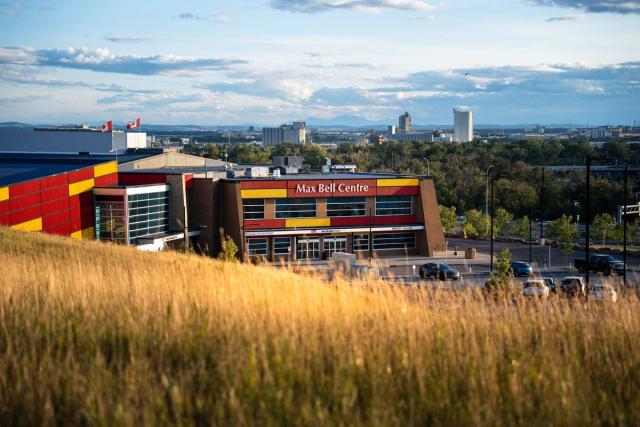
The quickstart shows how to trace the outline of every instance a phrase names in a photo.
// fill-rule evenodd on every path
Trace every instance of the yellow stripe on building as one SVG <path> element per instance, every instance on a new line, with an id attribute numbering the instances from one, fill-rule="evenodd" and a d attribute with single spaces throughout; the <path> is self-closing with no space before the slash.
<path id="1" fill-rule="evenodd" d="M 300 219 L 286 219 L 286 227 L 289 228 L 314 227 L 326 227 L 330 226 L 330 218 L 304 218 Z"/>
<path id="2" fill-rule="evenodd" d="M 0 187 L 0 201 L 4 201 L 9 199 L 9 188 L 7 187 Z"/>
<path id="3" fill-rule="evenodd" d="M 80 240 L 95 239 L 95 228 L 93 227 L 88 227 L 88 228 L 74 232 L 70 235 L 73 239 Z"/>
<path id="4" fill-rule="evenodd" d="M 287 198 L 287 189 L 245 189 L 241 191 L 241 199 L 262 198 Z"/>
<path id="5" fill-rule="evenodd" d="M 95 184 L 94 183 L 94 179 L 90 179 L 82 181 L 75 183 L 69 184 L 69 196 L 71 196 L 79 194 L 87 191 L 93 188 Z"/>
<path id="6" fill-rule="evenodd" d="M 94 177 L 99 177 L 107 175 L 114 173 L 117 173 L 117 164 L 114 160 L 110 162 L 98 165 L 94 167 Z"/>
<path id="7" fill-rule="evenodd" d="M 377 187 L 398 187 L 415 186 L 419 186 L 419 178 L 397 178 L 395 179 L 377 179 Z"/>
<path id="8" fill-rule="evenodd" d="M 37 218 L 32 220 L 18 224 L 12 226 L 11 228 L 16 230 L 25 231 L 41 231 L 42 229 L 42 218 Z"/>

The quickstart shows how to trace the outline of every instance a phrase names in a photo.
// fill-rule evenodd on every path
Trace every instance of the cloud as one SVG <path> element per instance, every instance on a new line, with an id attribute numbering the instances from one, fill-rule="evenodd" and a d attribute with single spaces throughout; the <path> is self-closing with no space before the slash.
<path id="1" fill-rule="evenodd" d="M 245 79 L 232 82 L 205 84 L 197 86 L 206 89 L 212 92 L 225 93 L 232 93 L 265 98 L 276 98 L 293 101 L 303 101 L 309 99 L 313 93 L 313 90 L 307 82 L 293 79 L 276 79 L 262 78 L 253 80 Z"/>
<path id="2" fill-rule="evenodd" d="M 0 16 L 13 17 L 23 15 L 25 11 L 34 10 L 52 10 L 53 8 L 48 6 L 38 5 L 31 5 L 26 3 L 20 2 L 0 2 Z"/>
<path id="3" fill-rule="evenodd" d="M 530 2 L 544 6 L 549 6 L 566 7 L 584 10 L 585 12 L 596 13 L 638 14 L 640 14 L 640 0 L 529 0 Z"/>
<path id="4" fill-rule="evenodd" d="M 143 57 L 128 55 L 116 55 L 105 48 L 93 49 L 88 48 L 46 49 L 34 49 L 26 47 L 7 47 L 0 49 L 0 64 L 10 64 L 44 66 L 85 70 L 100 72 L 142 75 L 157 75 L 228 69 L 235 65 L 244 63 L 247 61 L 215 58 L 194 58 L 169 55 L 158 55 Z"/>
<path id="5" fill-rule="evenodd" d="M 37 101 L 46 100 L 50 99 L 50 96 L 46 95 L 29 95 L 27 96 L 16 97 L 10 98 L 0 98 L 0 105 L 10 105 L 26 103 L 32 103 Z"/>
<path id="6" fill-rule="evenodd" d="M 106 36 L 101 39 L 114 43 L 125 43 L 134 44 L 146 42 L 154 40 L 151 38 L 125 37 L 107 36 Z"/>
<path id="7" fill-rule="evenodd" d="M 184 20 L 208 21 L 212 21 L 216 23 L 227 24 L 232 22 L 231 18 L 227 15 L 221 12 L 219 12 L 212 14 L 202 14 L 189 12 L 185 12 L 178 15 L 173 18 Z"/>
<path id="8" fill-rule="evenodd" d="M 551 17 L 546 20 L 546 22 L 557 22 L 570 21 L 574 21 L 583 20 L 585 16 L 581 15 L 571 15 L 569 16 L 565 16 Z"/>
<path id="9" fill-rule="evenodd" d="M 348 10 L 358 12 L 378 12 L 383 8 L 421 11 L 432 10 L 436 7 L 422 0 L 270 0 L 269 3 L 273 8 L 285 11 L 304 13 L 315 13 L 336 10 Z"/>
<path id="10" fill-rule="evenodd" d="M 43 74 L 35 67 L 9 64 L 5 64 L 0 69 L 0 81 L 20 84 L 45 86 L 51 88 L 87 88 L 92 86 L 84 82 L 78 81 L 65 80 Z"/>

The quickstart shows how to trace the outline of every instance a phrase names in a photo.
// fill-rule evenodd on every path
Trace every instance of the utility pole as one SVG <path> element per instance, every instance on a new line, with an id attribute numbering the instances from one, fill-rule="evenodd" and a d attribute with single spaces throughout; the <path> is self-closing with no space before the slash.
<path id="1" fill-rule="evenodd" d="M 488 209 L 489 200 L 488 202 L 489 196 L 489 172 L 493 167 L 494 166 L 489 166 L 486 171 L 486 183 L 485 202 L 485 215 L 489 215 L 489 207 Z"/>
<path id="2" fill-rule="evenodd" d="M 628 203 L 628 167 L 625 163 L 624 170 L 624 185 L 623 206 L 622 210 L 623 228 L 623 262 L 624 266 L 623 277 L 623 282 L 626 293 L 627 281 L 627 218 L 626 211 Z"/>
<path id="3" fill-rule="evenodd" d="M 532 264 L 532 228 L 533 230 L 532 223 L 532 219 L 530 216 L 529 221 L 529 264 Z"/>
<path id="4" fill-rule="evenodd" d="M 541 243 L 544 236 L 544 230 L 543 226 L 544 218 L 544 187 L 545 171 L 545 167 L 543 166 L 541 170 L 541 182 L 540 205 L 540 234 L 539 238 Z"/>
<path id="5" fill-rule="evenodd" d="M 585 251 L 585 280 L 588 292 L 589 282 L 590 258 L 590 191 L 591 156 L 587 156 L 586 183 L 586 188 L 585 219 L 586 242 Z"/>

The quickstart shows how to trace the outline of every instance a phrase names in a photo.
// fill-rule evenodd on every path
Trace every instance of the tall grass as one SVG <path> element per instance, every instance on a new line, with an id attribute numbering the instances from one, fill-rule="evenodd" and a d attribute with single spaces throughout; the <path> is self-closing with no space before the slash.
<path id="1" fill-rule="evenodd" d="M 419 292 L 381 284 L 323 283 L 316 279 L 266 267 L 225 263 L 176 253 L 144 254 L 131 249 L 90 242 L 78 242 L 37 234 L 24 234 L 0 229 L 0 425 L 375 425 L 640 425 L 640 305 L 635 296 L 623 298 L 616 304 L 591 304 L 555 299 L 544 302 L 491 303 L 472 293 Z"/>

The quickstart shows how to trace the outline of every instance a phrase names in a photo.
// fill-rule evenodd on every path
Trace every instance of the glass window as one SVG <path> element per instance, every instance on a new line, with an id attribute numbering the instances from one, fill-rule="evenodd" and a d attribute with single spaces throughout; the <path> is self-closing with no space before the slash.
<path id="1" fill-rule="evenodd" d="M 129 240 L 130 244 L 137 244 L 140 237 L 143 237 L 168 233 L 169 229 L 169 223 L 168 219 L 169 213 L 169 191 L 132 195 L 127 196 L 129 232 Z"/>
<path id="2" fill-rule="evenodd" d="M 374 234 L 373 239 L 373 250 L 379 250 L 408 249 L 412 249 L 416 247 L 416 233 L 386 233 L 384 234 Z"/>
<path id="3" fill-rule="evenodd" d="M 274 254 L 279 255 L 289 255 L 291 252 L 291 239 L 288 237 L 275 237 L 274 240 Z"/>
<path id="4" fill-rule="evenodd" d="M 96 219 L 95 223 L 97 240 L 108 241 L 125 244 L 127 243 L 124 196 L 111 196 L 95 195 L 95 213 Z"/>
<path id="5" fill-rule="evenodd" d="M 244 219 L 264 219 L 264 199 L 243 199 L 243 213 Z"/>
<path id="6" fill-rule="evenodd" d="M 412 214 L 412 199 L 410 195 L 404 196 L 376 196 L 376 216 L 395 215 L 408 215 Z"/>
<path id="7" fill-rule="evenodd" d="M 250 256 L 255 255 L 259 255 L 268 256 L 268 238 L 256 238 L 254 239 L 247 239 L 247 251 Z"/>
<path id="8" fill-rule="evenodd" d="M 369 235 L 367 234 L 354 234 L 353 237 L 353 250 L 354 252 L 359 251 L 368 251 L 369 249 Z"/>
<path id="9" fill-rule="evenodd" d="M 276 218 L 291 218 L 314 217 L 316 216 L 316 198 L 288 198 L 286 199 L 276 199 Z"/>
<path id="10" fill-rule="evenodd" d="M 327 199 L 327 216 L 330 217 L 364 216 L 366 212 L 366 208 L 365 197 L 331 197 Z"/>

